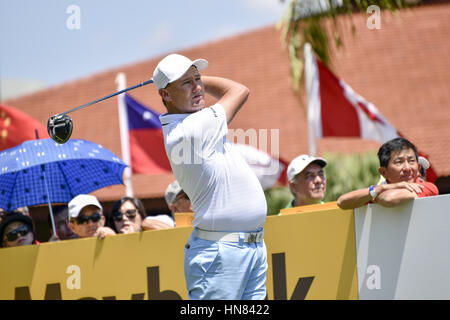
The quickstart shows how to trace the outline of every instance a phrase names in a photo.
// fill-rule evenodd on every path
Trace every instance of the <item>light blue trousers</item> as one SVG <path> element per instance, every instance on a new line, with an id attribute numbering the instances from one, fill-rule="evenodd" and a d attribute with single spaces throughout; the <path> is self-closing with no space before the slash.
<path id="1" fill-rule="evenodd" d="M 257 243 L 248 244 L 243 242 L 241 237 L 241 242 L 224 242 L 204 240 L 196 237 L 196 230 L 194 229 L 184 249 L 184 269 L 186 282 L 189 298 L 193 300 L 263 300 L 266 296 L 267 253 L 264 241 Z"/>

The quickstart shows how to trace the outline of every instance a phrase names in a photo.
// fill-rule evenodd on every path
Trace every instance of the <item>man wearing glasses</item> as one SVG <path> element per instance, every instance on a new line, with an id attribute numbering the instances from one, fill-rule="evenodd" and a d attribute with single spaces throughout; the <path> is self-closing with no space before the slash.
<path id="1" fill-rule="evenodd" d="M 115 235 L 115 232 L 110 228 L 104 226 L 105 222 L 105 218 L 103 214 L 103 210 L 101 205 L 95 196 L 82 194 L 72 199 L 68 204 L 69 212 L 68 219 L 69 217 L 69 226 L 72 231 L 81 238 L 93 237 L 97 237 L 100 239 L 110 235 Z"/>
<path id="2" fill-rule="evenodd" d="M 326 193 L 326 177 L 323 169 L 327 164 L 326 160 L 322 158 L 314 157 L 307 155 L 301 155 L 292 160 L 292 161 L 289 165 L 287 171 L 287 175 L 289 182 L 289 188 L 294 197 L 294 199 L 285 208 L 323 203 L 323 199 Z"/>

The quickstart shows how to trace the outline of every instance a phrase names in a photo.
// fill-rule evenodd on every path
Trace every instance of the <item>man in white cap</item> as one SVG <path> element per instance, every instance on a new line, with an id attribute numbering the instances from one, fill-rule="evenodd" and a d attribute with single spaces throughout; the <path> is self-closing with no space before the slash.
<path id="1" fill-rule="evenodd" d="M 166 152 L 176 179 L 191 201 L 194 210 L 193 231 L 185 247 L 184 269 L 189 299 L 265 299 L 266 293 L 267 254 L 263 238 L 263 226 L 267 213 L 267 206 L 265 196 L 257 177 L 245 161 L 231 146 L 227 140 L 228 124 L 248 98 L 249 92 L 248 88 L 241 84 L 225 78 L 209 76 L 201 76 L 199 72 L 207 67 L 208 63 L 204 58 L 192 61 L 186 57 L 176 54 L 171 54 L 160 61 L 153 74 L 153 80 L 168 112 L 160 116 L 163 130 Z M 205 92 L 217 100 L 217 103 L 209 107 L 205 107 Z"/>
<path id="2" fill-rule="evenodd" d="M 105 222 L 105 218 L 103 214 L 103 210 L 101 205 L 95 196 L 91 195 L 81 194 L 72 199 L 68 204 L 68 210 L 69 227 L 79 238 L 96 237 L 100 239 L 110 235 L 115 235 L 115 232 L 110 228 L 104 226 Z"/>
<path id="3" fill-rule="evenodd" d="M 175 228 L 175 218 L 174 213 L 179 212 L 192 212 L 189 199 L 186 195 L 182 190 L 177 181 L 176 180 L 167 187 L 165 194 L 165 198 L 167 205 L 171 211 L 171 215 L 163 214 L 159 214 L 145 217 L 141 227 L 145 230 L 157 230 L 171 228 Z M 182 196 L 181 193 L 185 195 L 188 200 L 181 200 Z M 180 209 L 187 210 L 185 211 L 180 211 Z M 178 202 L 178 196 L 181 199 Z"/>
<path id="4" fill-rule="evenodd" d="M 165 194 L 165 199 L 167 204 L 173 215 L 176 213 L 180 213 L 193 212 L 192 204 L 188 196 L 183 190 L 176 179 L 167 187 Z"/>
<path id="5" fill-rule="evenodd" d="M 287 177 L 289 181 L 289 188 L 294 197 L 294 198 L 285 208 L 323 203 L 323 199 L 326 193 L 326 177 L 323 168 L 327 165 L 327 161 L 323 158 L 306 155 L 300 155 L 291 161 L 287 170 Z"/>

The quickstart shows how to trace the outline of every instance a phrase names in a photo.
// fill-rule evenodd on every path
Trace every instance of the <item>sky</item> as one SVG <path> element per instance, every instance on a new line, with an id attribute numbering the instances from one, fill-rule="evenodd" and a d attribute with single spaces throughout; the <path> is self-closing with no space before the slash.
<path id="1" fill-rule="evenodd" d="M 143 0 L 0 0 L 0 100 L 19 95 L 24 91 L 54 86 L 76 79 L 123 65 L 137 62 L 167 53 L 274 24 L 280 20 L 290 0 L 167 0 L 163 1 Z"/>

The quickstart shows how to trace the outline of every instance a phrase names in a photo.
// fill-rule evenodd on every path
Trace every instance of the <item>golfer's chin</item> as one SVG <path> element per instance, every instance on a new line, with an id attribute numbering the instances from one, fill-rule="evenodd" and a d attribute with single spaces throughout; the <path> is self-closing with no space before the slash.
<path id="1" fill-rule="evenodd" d="M 204 100 L 202 100 L 197 103 L 193 103 L 189 108 L 188 113 L 193 113 L 201 110 L 205 107 L 205 103 Z"/>

